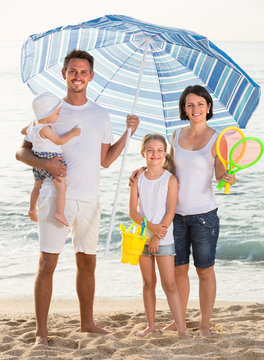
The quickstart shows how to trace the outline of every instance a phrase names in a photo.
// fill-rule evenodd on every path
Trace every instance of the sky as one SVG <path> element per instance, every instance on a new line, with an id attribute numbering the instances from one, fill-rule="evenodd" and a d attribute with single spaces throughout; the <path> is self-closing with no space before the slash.
<path id="1" fill-rule="evenodd" d="M 264 29 L 263 25 L 264 7 L 264 0 L 258 0 L 136 0 L 74 0 L 1 0 L 0 11 L 0 41 L 11 41 L 15 40 L 24 41 L 32 34 L 41 33 L 60 26 L 77 24 L 109 14 L 118 14 L 130 16 L 140 20 L 155 24 L 190 30 L 205 36 L 212 41 L 264 41 Z"/>

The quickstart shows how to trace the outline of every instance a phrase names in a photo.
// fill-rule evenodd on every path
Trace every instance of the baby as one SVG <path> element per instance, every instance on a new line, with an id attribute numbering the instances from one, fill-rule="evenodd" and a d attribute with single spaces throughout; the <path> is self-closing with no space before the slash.
<path id="1" fill-rule="evenodd" d="M 62 100 L 50 92 L 46 92 L 37 96 L 33 101 L 32 105 L 35 115 L 35 121 L 28 126 L 22 129 L 22 134 L 27 135 L 28 141 L 32 143 L 32 151 L 37 157 L 49 159 L 58 156 L 62 157 L 62 150 L 61 145 L 65 144 L 74 137 L 80 135 L 81 129 L 77 126 L 63 136 L 60 136 L 55 133 L 53 129 L 53 125 L 59 116 L 62 104 Z M 37 203 L 39 196 L 40 189 L 45 178 L 50 178 L 54 183 L 56 190 L 56 213 L 54 214 L 54 218 L 66 226 L 69 226 L 66 218 L 64 214 L 66 186 L 65 178 L 61 176 L 60 181 L 56 180 L 52 174 L 43 169 L 33 168 L 35 182 L 30 197 L 30 209 L 28 213 L 29 216 L 32 221 L 38 221 L 37 210 Z"/>

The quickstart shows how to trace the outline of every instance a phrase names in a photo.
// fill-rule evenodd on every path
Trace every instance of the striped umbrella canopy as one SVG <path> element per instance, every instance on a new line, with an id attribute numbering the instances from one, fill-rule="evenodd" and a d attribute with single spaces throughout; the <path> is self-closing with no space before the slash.
<path id="1" fill-rule="evenodd" d="M 209 125 L 219 130 L 232 125 L 244 128 L 258 103 L 261 89 L 232 59 L 205 37 L 191 31 L 154 25 L 121 15 L 109 15 L 73 26 L 60 27 L 43 33 L 30 36 L 23 46 L 21 67 L 22 77 L 34 94 L 50 91 L 63 98 L 66 93 L 66 85 L 61 75 L 64 58 L 72 49 L 87 50 L 95 59 L 95 75 L 87 90 L 87 97 L 109 110 L 113 132 L 119 134 L 124 132 L 126 125 L 126 115 L 130 113 L 138 115 L 140 119 L 139 127 L 133 137 L 140 139 L 147 133 L 153 132 L 162 134 L 170 141 L 171 135 L 176 128 L 184 126 L 186 122 L 180 120 L 178 102 L 181 93 L 188 85 L 203 85 L 212 96 L 214 103 L 214 115 Z M 114 203 L 106 245 L 105 254 L 108 252 L 114 221 L 119 192 L 130 135 L 128 132 Z"/>
<path id="2" fill-rule="evenodd" d="M 108 110 L 111 117 L 113 132 L 119 134 L 124 131 L 126 115 L 134 109 L 136 113 L 140 118 L 140 125 L 134 136 L 140 139 L 148 132 L 157 132 L 165 136 L 169 141 L 173 131 L 178 127 L 185 126 L 186 122 L 180 120 L 178 102 L 181 93 L 187 86 L 198 84 L 204 86 L 212 96 L 214 103 L 214 116 L 207 124 L 221 131 L 224 127 L 235 125 L 245 129 L 247 122 L 258 104 L 260 95 L 260 87 L 225 53 L 205 37 L 191 31 L 154 25 L 121 15 L 109 15 L 73 26 L 60 27 L 41 34 L 31 35 L 23 45 L 21 69 L 22 77 L 34 94 L 46 91 L 51 91 L 61 97 L 66 95 L 66 85 L 61 75 L 61 70 L 64 58 L 71 50 L 76 49 L 87 50 L 95 59 L 95 75 L 87 90 L 87 96 Z M 140 90 L 138 86 L 140 70 L 141 68 Z M 144 72 L 142 66 L 144 56 Z M 135 95 L 137 100 L 135 109 Z"/>

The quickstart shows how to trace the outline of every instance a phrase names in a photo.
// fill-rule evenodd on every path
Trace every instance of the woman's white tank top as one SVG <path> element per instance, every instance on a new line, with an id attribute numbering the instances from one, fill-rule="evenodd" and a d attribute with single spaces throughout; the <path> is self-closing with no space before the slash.
<path id="1" fill-rule="evenodd" d="M 214 172 L 214 168 L 215 160 L 211 153 L 212 146 L 217 138 L 218 134 L 217 132 L 214 133 L 206 146 L 199 150 L 187 150 L 181 147 L 178 141 L 181 129 L 177 129 L 173 145 L 174 151 L 174 159 L 176 167 L 176 175 L 179 187 L 177 207 L 175 212 L 181 215 L 191 215 L 208 212 L 215 209 L 217 207 L 214 193 L 212 186 L 212 180 Z"/>
<path id="2" fill-rule="evenodd" d="M 172 174 L 166 169 L 163 174 L 159 178 L 154 180 L 150 180 L 146 178 L 144 172 L 140 175 L 138 181 L 139 203 L 139 213 L 143 216 L 149 221 L 155 224 L 160 224 L 167 210 L 168 183 L 170 178 Z M 173 223 L 171 223 L 166 234 L 165 238 L 160 240 L 160 246 L 164 245 L 168 245 L 174 243 L 173 232 Z M 149 236 L 149 240 L 145 243 L 149 243 L 154 234 L 149 230 L 147 230 L 147 235 Z"/>

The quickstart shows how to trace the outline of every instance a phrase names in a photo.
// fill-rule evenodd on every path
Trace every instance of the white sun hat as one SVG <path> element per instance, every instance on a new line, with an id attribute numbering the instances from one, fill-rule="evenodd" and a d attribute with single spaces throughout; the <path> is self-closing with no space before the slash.
<path id="1" fill-rule="evenodd" d="M 35 114 L 36 120 L 40 120 L 45 118 L 49 116 L 55 112 L 61 105 L 62 107 L 62 100 L 52 93 L 50 92 L 45 92 L 41 94 L 37 96 L 36 96 L 32 103 L 32 106 Z"/>

